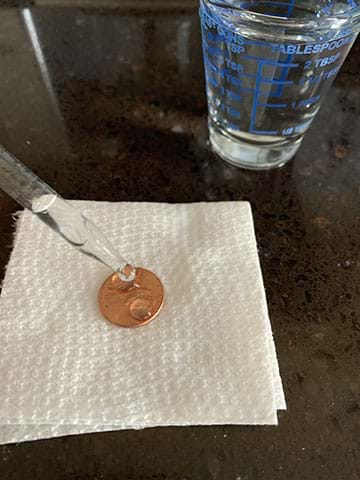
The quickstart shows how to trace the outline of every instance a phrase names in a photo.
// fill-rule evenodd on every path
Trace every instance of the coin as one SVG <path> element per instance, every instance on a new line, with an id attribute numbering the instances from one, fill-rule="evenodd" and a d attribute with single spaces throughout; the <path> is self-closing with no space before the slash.
<path id="1" fill-rule="evenodd" d="M 135 328 L 147 324 L 157 316 L 163 306 L 164 298 L 164 288 L 159 278 L 152 272 L 143 268 L 137 267 L 135 279 L 130 282 L 126 282 L 120 281 L 116 273 L 109 276 L 100 288 L 98 299 L 100 310 L 103 316 L 112 323 L 119 326 L 130 328 Z"/>

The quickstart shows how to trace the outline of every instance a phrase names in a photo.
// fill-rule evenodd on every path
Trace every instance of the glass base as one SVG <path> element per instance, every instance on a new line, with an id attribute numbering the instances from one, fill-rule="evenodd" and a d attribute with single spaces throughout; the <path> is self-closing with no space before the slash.
<path id="1" fill-rule="evenodd" d="M 284 140 L 274 143 L 253 143 L 238 139 L 219 128 L 213 122 L 209 121 L 209 136 L 211 145 L 215 153 L 227 162 L 238 167 L 255 170 L 264 170 L 281 167 L 293 157 L 301 145 L 302 137 L 289 140 Z"/>

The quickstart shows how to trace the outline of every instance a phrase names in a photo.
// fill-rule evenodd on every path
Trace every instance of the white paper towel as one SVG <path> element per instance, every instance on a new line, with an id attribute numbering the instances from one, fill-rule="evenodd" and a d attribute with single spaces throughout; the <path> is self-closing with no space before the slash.
<path id="1" fill-rule="evenodd" d="M 106 267 L 76 251 L 30 213 L 25 211 L 19 218 L 14 248 L 7 270 L 0 302 L 2 350 L 0 356 L 0 443 L 86 432 L 168 425 L 257 424 L 277 424 L 277 410 L 286 408 L 266 304 L 250 208 L 246 202 L 178 204 L 75 202 L 105 232 L 123 255 L 135 264 L 153 270 L 163 281 L 166 292 L 165 305 L 160 316 L 147 326 L 133 330 L 119 328 L 104 320 L 97 307 L 97 291 L 109 272 Z"/>

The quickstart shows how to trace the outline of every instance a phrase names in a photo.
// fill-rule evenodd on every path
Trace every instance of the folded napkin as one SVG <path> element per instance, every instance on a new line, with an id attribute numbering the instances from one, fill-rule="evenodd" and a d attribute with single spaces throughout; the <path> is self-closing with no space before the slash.
<path id="1" fill-rule="evenodd" d="M 286 408 L 267 308 L 257 251 L 250 206 L 245 202 L 183 204 L 79 202 L 74 203 L 105 232 L 109 238 L 132 263 L 152 270 L 162 279 L 166 294 L 165 306 L 159 316 L 150 324 L 134 330 L 114 326 L 101 316 L 97 303 L 97 291 L 110 272 L 98 262 L 79 253 L 29 212 L 23 212 L 18 219 L 14 247 L 7 269 L 0 301 L 0 335 L 2 348 L 0 355 L 0 442 L 4 443 L 88 432 L 175 425 L 252 424 L 277 424 L 277 410 Z"/>

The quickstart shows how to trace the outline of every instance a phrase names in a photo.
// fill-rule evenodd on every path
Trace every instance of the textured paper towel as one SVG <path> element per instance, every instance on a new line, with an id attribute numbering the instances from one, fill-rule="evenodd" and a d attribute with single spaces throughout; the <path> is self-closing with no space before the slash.
<path id="1" fill-rule="evenodd" d="M 134 264 L 154 270 L 163 281 L 166 291 L 166 303 L 159 318 L 144 328 L 129 330 L 116 327 L 102 318 L 97 308 L 97 290 L 109 272 L 106 268 L 74 250 L 29 212 L 24 212 L 18 222 L 15 245 L 7 270 L 0 302 L 2 352 L 0 359 L 1 390 L 0 395 L 0 442 L 7 442 L 85 432 L 164 425 L 237 424 L 277 424 L 277 409 L 285 408 L 285 404 L 263 287 L 250 208 L 246 202 L 205 203 L 181 205 L 125 203 L 76 202 Z"/>

